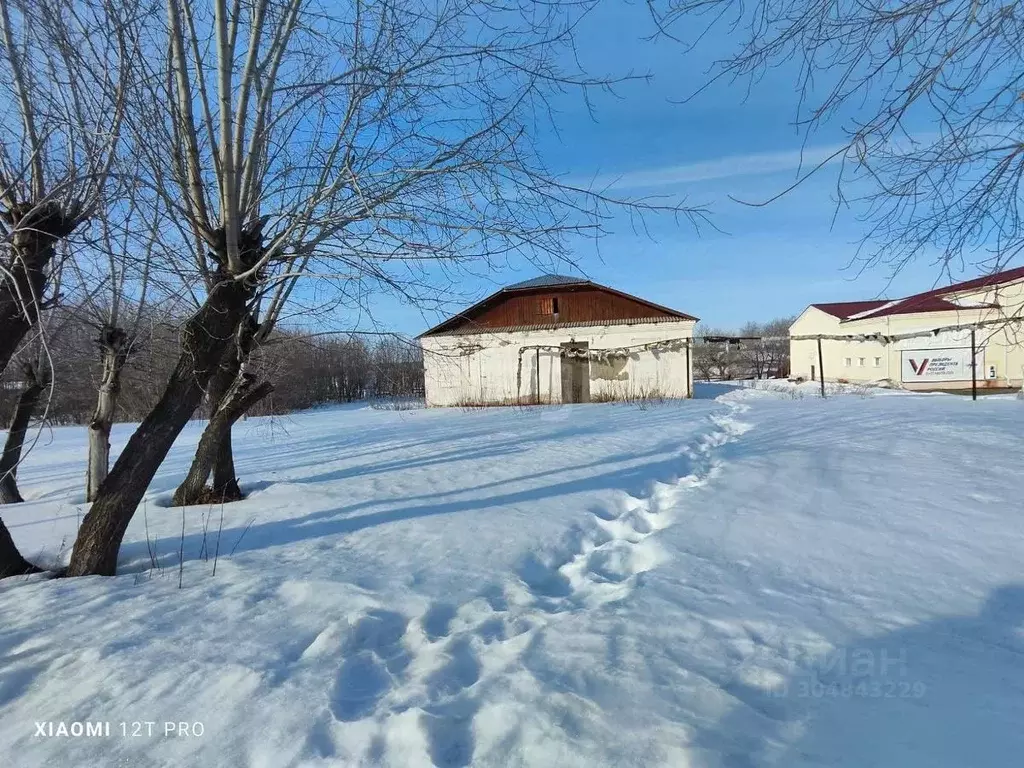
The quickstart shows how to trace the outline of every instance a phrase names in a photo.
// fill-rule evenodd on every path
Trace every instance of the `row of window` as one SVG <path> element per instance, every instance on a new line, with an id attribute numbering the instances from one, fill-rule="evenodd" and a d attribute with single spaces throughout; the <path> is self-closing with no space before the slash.
<path id="1" fill-rule="evenodd" d="M 865 367 L 867 358 L 861 357 L 856 358 L 856 367 Z M 881 366 L 882 357 L 873 357 L 873 367 L 877 368 Z M 853 358 L 847 357 L 844 360 L 844 367 L 850 367 L 853 365 Z"/>

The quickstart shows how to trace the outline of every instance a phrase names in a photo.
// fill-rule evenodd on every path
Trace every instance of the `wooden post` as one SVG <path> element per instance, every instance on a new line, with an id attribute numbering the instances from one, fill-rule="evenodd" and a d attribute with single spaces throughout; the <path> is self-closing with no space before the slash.
<path id="1" fill-rule="evenodd" d="M 516 402 L 521 405 L 523 396 L 521 390 L 522 382 L 522 370 L 524 347 L 520 347 L 517 357 L 517 364 L 516 383 L 517 387 L 516 396 Z"/>
<path id="2" fill-rule="evenodd" d="M 972 381 L 972 400 L 977 400 L 977 381 L 976 358 L 976 331 L 972 326 L 971 333 L 971 359 Z"/>
<path id="3" fill-rule="evenodd" d="M 818 361 L 819 367 L 818 375 L 819 375 L 821 397 L 825 398 L 826 395 L 825 388 L 823 364 L 822 341 L 820 337 L 817 340 Z"/>
<path id="4" fill-rule="evenodd" d="M 540 405 L 541 401 L 540 389 L 541 383 L 539 357 L 540 348 L 538 346 L 535 352 L 536 374 L 536 404 Z"/>
<path id="5" fill-rule="evenodd" d="M 691 372 L 691 352 L 690 350 L 691 340 L 686 340 L 686 375 L 688 398 L 693 398 L 693 388 Z"/>

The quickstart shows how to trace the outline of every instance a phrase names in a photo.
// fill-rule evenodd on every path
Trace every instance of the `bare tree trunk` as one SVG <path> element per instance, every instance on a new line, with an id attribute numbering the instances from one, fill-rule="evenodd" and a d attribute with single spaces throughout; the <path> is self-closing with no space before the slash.
<path id="1" fill-rule="evenodd" d="M 10 241 L 11 253 L 6 269 L 0 270 L 0 336 L 0 373 L 4 370 L 28 332 L 38 321 L 47 281 L 47 268 L 54 257 L 56 242 L 70 234 L 75 225 L 77 212 L 68 212 L 53 204 L 34 205 L 27 203 L 14 207 L 3 216 L 14 231 Z"/>
<path id="2" fill-rule="evenodd" d="M 219 491 L 223 495 L 228 494 L 237 489 L 237 482 L 234 488 L 230 487 L 235 477 L 230 423 L 216 441 L 217 446 L 213 460 L 213 478 L 212 487 L 215 493 Z M 211 405 L 211 425 L 207 425 L 207 431 L 211 429 L 213 415 L 224 403 L 233 383 L 241 371 L 241 365 L 238 359 L 238 354 L 233 354 L 225 362 L 215 378 L 220 380 L 211 383 L 209 394 Z M 192 469 L 182 486 L 194 485 L 196 479 L 191 477 Z M 207 479 L 204 475 L 200 484 L 200 489 Z M 240 491 L 237 497 L 232 496 L 228 498 L 240 498 Z M 209 475 L 209 465 L 205 468 Z M 193 501 L 183 503 L 195 503 Z"/>
<path id="3" fill-rule="evenodd" d="M 24 559 L 18 550 L 6 526 L 0 520 L 0 579 L 18 575 L 43 572 L 42 570 Z"/>
<path id="4" fill-rule="evenodd" d="M 110 447 L 109 439 L 121 386 L 121 373 L 126 362 L 129 347 L 127 334 L 122 329 L 108 326 L 103 328 L 98 339 L 102 363 L 102 378 L 98 389 L 96 409 L 88 426 L 88 456 L 86 497 L 89 502 L 94 501 L 100 487 L 108 472 Z"/>
<path id="5" fill-rule="evenodd" d="M 159 402 L 142 422 L 110 471 L 80 529 L 67 575 L 113 575 L 116 570 L 118 552 L 126 529 L 156 472 L 176 438 L 202 401 L 205 388 L 216 371 L 246 313 L 247 304 L 254 294 L 253 286 L 222 274 L 203 305 L 186 324 L 183 335 L 183 347 L 176 367 Z M 248 237 L 260 238 L 259 232 Z"/>
<path id="6" fill-rule="evenodd" d="M 220 457 L 224 441 L 230 438 L 231 427 L 251 406 L 268 395 L 274 389 L 269 382 L 256 383 L 255 377 L 242 371 L 223 397 L 202 436 L 187 477 L 174 494 L 174 504 L 180 506 L 195 504 L 203 499 L 206 481 L 216 460 Z M 214 486 L 214 497 L 219 501 L 232 501 L 242 497 L 233 473 L 220 487 Z"/>
<path id="7" fill-rule="evenodd" d="M 34 366 L 27 363 L 24 367 L 24 374 L 29 385 L 21 394 L 18 400 L 0 459 L 0 504 L 19 503 L 23 501 L 17 486 L 16 475 L 30 421 L 36 410 L 47 384 L 46 377 L 38 374 Z"/>
<path id="8" fill-rule="evenodd" d="M 217 453 L 214 460 L 212 486 L 215 492 L 227 497 L 241 498 L 241 493 L 237 480 L 235 467 L 233 459 L 232 424 L 225 431 L 219 443 Z M 244 417 L 245 413 L 239 415 Z"/>
<path id="9" fill-rule="evenodd" d="M 211 422 L 213 415 L 225 402 L 236 380 L 241 374 L 243 365 L 251 349 L 253 340 L 253 326 L 250 321 L 240 333 L 237 346 L 233 354 L 226 359 L 211 386 L 209 394 L 211 402 Z M 229 498 L 240 498 L 240 491 L 237 487 L 233 457 L 233 448 L 231 430 L 234 419 L 216 439 L 216 449 L 213 459 L 213 490 Z M 201 482 L 205 483 L 207 478 L 203 477 Z"/>
<path id="10" fill-rule="evenodd" d="M 234 347 L 228 350 L 207 388 L 207 395 L 210 405 L 210 420 L 199 445 L 209 432 L 217 432 L 211 438 L 213 447 L 210 460 L 194 461 L 186 478 L 174 495 L 175 505 L 198 504 L 212 467 L 214 477 L 212 487 L 215 492 L 220 492 L 220 497 L 234 500 L 241 497 L 235 476 L 231 430 L 233 424 L 242 414 L 234 418 L 226 425 L 216 423 L 214 417 L 227 401 L 229 395 L 237 389 L 236 385 L 253 346 L 257 327 L 254 317 L 250 316 L 239 327 Z"/>
<path id="11" fill-rule="evenodd" d="M 18 402 L 0 463 L 0 504 L 22 502 L 16 483 L 16 470 L 20 459 L 24 438 L 31 415 L 37 404 L 44 387 L 35 380 L 35 372 L 28 366 L 32 376 L 33 384 L 23 392 Z M 0 579 L 16 575 L 40 572 L 40 569 L 25 560 L 18 550 L 6 527 L 0 520 Z"/>

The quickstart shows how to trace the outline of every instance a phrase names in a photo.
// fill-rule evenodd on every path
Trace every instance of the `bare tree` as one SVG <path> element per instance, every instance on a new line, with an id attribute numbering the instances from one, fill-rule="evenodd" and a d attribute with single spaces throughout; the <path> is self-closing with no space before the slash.
<path id="1" fill-rule="evenodd" d="M 123 19 L 104 0 L 73 0 L 69 3 L 49 0 L 0 0 L 0 76 L 4 95 L 0 105 L 0 236 L 3 240 L 0 268 L 0 371 L 4 370 L 47 306 L 47 289 L 57 245 L 97 211 L 117 147 L 124 107 L 124 89 L 134 48 Z M 28 570 L 28 566 L 0 521 L 0 577 Z"/>
<path id="2" fill-rule="evenodd" d="M 796 317 L 789 317 L 776 319 L 763 324 L 760 329 L 763 343 L 766 372 L 768 376 L 787 377 L 791 374 L 791 363 L 789 333 L 789 328 L 795 321 Z"/>
<path id="3" fill-rule="evenodd" d="M 416 342 L 394 336 L 388 336 L 380 339 L 373 349 L 371 362 L 374 375 L 373 394 L 378 398 L 411 397 L 422 397 L 424 393 L 422 348 Z"/>
<path id="4" fill-rule="evenodd" d="M 373 395 L 373 362 L 370 349 L 361 334 L 325 332 L 317 334 L 302 330 L 278 330 L 250 361 L 260 369 L 263 377 L 274 383 L 275 390 L 267 401 L 253 409 L 260 414 L 285 413 L 327 403 L 340 403 L 363 399 Z"/>
<path id="5" fill-rule="evenodd" d="M 5 262 L 0 277 L 0 371 L 5 367 L 45 307 L 48 272 L 59 243 L 97 212 L 116 151 L 124 109 L 124 84 L 129 72 L 133 44 L 125 35 L 126 25 L 107 3 L 82 0 L 70 2 L 0 0 L 0 75 L 8 101 L 0 107 L 4 137 L 0 142 L 0 234 L 3 238 Z"/>
<path id="6" fill-rule="evenodd" d="M 158 266 L 155 262 L 161 249 L 160 231 L 161 217 L 160 207 L 142 199 L 132 190 L 125 190 L 130 198 L 121 204 L 108 206 L 108 213 L 97 222 L 98 237 L 88 253 L 71 262 L 71 269 L 78 279 L 80 297 L 75 310 L 95 334 L 93 341 L 99 354 L 100 368 L 96 392 L 96 404 L 88 424 L 88 457 L 86 477 L 86 498 L 92 502 L 109 470 L 110 434 L 117 410 L 124 370 L 136 345 L 136 338 L 146 314 L 153 304 L 153 276 Z"/>
<path id="7" fill-rule="evenodd" d="M 739 334 L 741 339 L 737 356 L 740 367 L 743 371 L 743 375 L 758 379 L 789 375 L 789 326 L 793 323 L 793 318 L 781 318 L 766 323 L 748 322 L 742 327 Z"/>
<path id="8" fill-rule="evenodd" d="M 491 4 L 459 0 L 443 4 L 353 0 L 324 9 L 309 0 L 198 3 L 193 0 L 166 0 L 167 23 L 151 24 L 148 63 L 155 68 L 145 82 L 156 91 L 132 107 L 132 122 L 153 187 L 200 244 L 196 267 L 207 276 L 207 297 L 182 332 L 182 355 L 161 400 L 142 423 L 111 470 L 81 528 L 68 571 L 72 575 L 114 573 L 121 539 L 150 481 L 239 336 L 239 326 L 281 281 L 315 275 L 321 284 L 373 276 L 397 282 L 410 275 L 426 275 L 431 263 L 526 258 L 569 258 L 568 235 L 599 235 L 610 205 L 626 202 L 560 182 L 538 159 L 531 136 L 548 115 L 548 96 L 561 88 L 604 88 L 612 81 L 571 70 L 574 24 L 593 2 Z M 695 214 L 672 202 L 631 201 L 632 212 L 659 210 Z"/>
<path id="9" fill-rule="evenodd" d="M 694 329 L 693 365 L 699 378 L 706 380 L 726 379 L 730 378 L 730 364 L 732 357 L 728 343 L 721 340 L 736 335 L 701 323 Z"/>
<path id="10" fill-rule="evenodd" d="M 102 375 L 102 361 L 97 349 L 98 323 L 91 306 L 76 296 L 74 282 L 65 277 L 62 288 L 63 297 L 59 305 L 46 311 L 42 317 L 55 316 L 45 338 L 48 354 L 45 364 L 53 383 L 44 402 L 46 423 L 54 425 L 88 425 L 95 412 Z M 188 316 L 165 303 L 147 300 L 147 307 L 135 327 L 129 360 L 121 373 L 121 384 L 114 421 L 139 422 L 149 412 L 158 400 L 180 352 L 179 332 Z M 21 366 L 28 358 L 29 347 L 23 347 L 25 354 L 18 352 L 0 380 L 0 423 L 9 423 L 24 380 Z M 130 306 L 125 313 L 126 318 L 135 314 Z"/>
<path id="11" fill-rule="evenodd" d="M 738 46 L 717 64 L 714 79 L 755 80 L 771 67 L 784 63 L 795 68 L 800 102 L 798 121 L 808 136 L 827 122 L 841 123 L 848 143 L 829 159 L 842 161 L 837 203 L 859 202 L 870 227 L 859 257 L 864 265 L 885 264 L 895 272 L 917 256 L 937 254 L 945 272 L 970 261 L 995 272 L 1019 257 L 1024 244 L 1024 224 L 1020 207 L 1024 161 L 1022 122 L 1024 79 L 1024 15 L 1015 3 L 986 3 L 975 0 L 839 0 L 756 0 L 739 4 L 726 0 L 647 0 L 661 31 L 678 38 L 697 40 L 709 27 L 724 26 Z"/>

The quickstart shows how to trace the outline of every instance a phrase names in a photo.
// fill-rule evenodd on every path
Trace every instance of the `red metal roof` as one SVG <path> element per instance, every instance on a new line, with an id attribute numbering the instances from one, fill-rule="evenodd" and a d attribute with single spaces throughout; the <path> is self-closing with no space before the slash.
<path id="1" fill-rule="evenodd" d="M 950 295 L 999 285 L 1024 279 L 1024 266 L 926 291 L 896 300 L 878 300 L 824 304 L 811 305 L 845 321 L 849 321 L 905 314 L 951 311 L 973 308 L 960 306 L 943 297 Z M 979 305 L 983 307 L 990 307 L 996 305 Z"/>
<path id="2" fill-rule="evenodd" d="M 853 317 L 849 317 L 844 319 L 855 320 L 903 314 L 958 310 L 963 308 L 939 296 L 923 295 L 916 295 L 897 301 L 889 302 L 874 311 L 868 311 Z"/>
<path id="3" fill-rule="evenodd" d="M 1024 279 L 1024 266 L 995 273 L 948 286 L 919 294 L 916 296 L 935 295 L 943 295 L 997 285 L 1018 280 Z"/>

